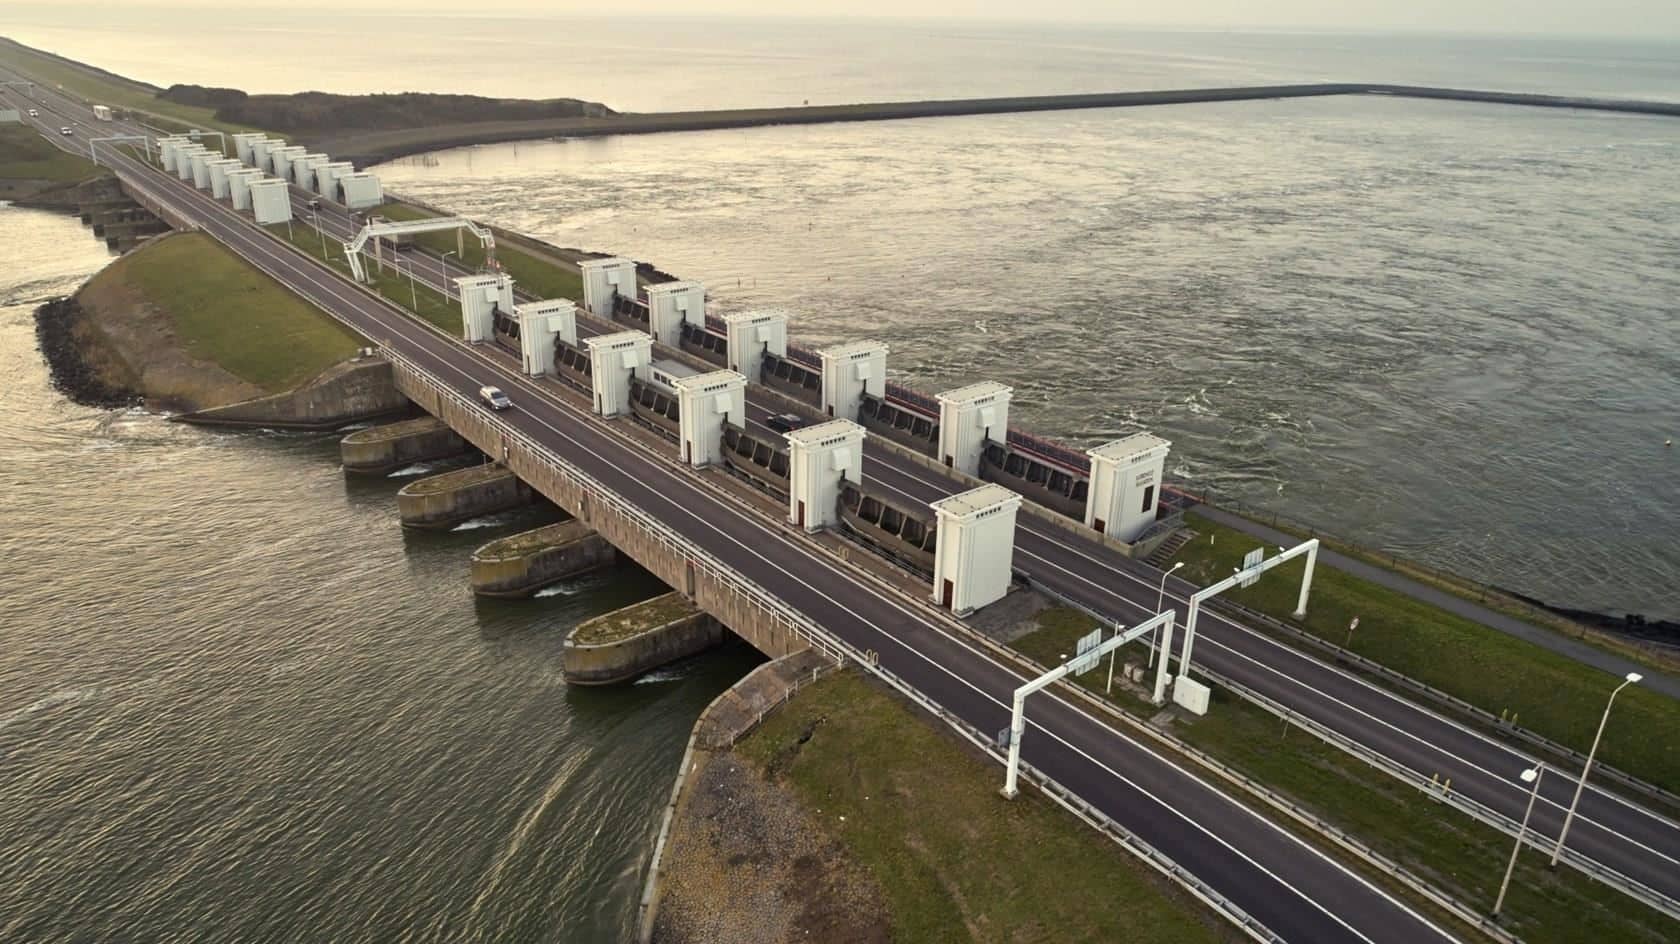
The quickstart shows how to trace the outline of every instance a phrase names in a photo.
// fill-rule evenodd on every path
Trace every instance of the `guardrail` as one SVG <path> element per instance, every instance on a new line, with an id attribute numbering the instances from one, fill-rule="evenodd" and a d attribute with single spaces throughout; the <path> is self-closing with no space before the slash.
<path id="1" fill-rule="evenodd" d="M 1206 605 L 1228 617 L 1237 617 L 1286 635 L 1339 661 L 1351 664 L 1382 679 L 1460 713 L 1494 729 L 1496 733 L 1507 734 L 1564 760 L 1585 764 L 1586 754 L 1549 739 L 1455 696 L 1426 684 L 1265 613 L 1224 598 L 1215 598 Z M 1680 807 L 1680 796 L 1595 759 L 1594 771 L 1605 779 L 1613 781 L 1625 789 Z"/>
<path id="2" fill-rule="evenodd" d="M 1164 730 L 1126 713 L 1110 702 L 1067 680 L 1063 680 L 1059 689 L 1093 706 L 1126 725 L 1165 745 L 1293 820 L 1345 849 L 1378 870 L 1450 912 L 1460 919 L 1507 944 L 1520 944 L 1520 940 L 1479 910 L 1459 900 L 1355 837 L 1290 799 Z M 1019 662 L 1040 675 L 1049 668 L 1017 652 Z M 1056 594 L 1047 594 L 1070 606 L 1078 606 Z"/>
<path id="3" fill-rule="evenodd" d="M 1204 667 L 1199 670 L 1205 677 L 1262 708 L 1282 720 L 1310 733 L 1326 743 L 1358 758 L 1440 802 L 1451 806 L 1513 838 L 1518 837 L 1520 825 L 1517 821 L 1422 775 L 1263 695 Z M 1561 861 L 1594 879 L 1671 917 L 1680 919 L 1680 902 L 1587 858 L 1567 846 L 1562 850 Z M 1550 854 L 1552 845 L 1533 830 L 1522 831 L 1521 842 Z"/>

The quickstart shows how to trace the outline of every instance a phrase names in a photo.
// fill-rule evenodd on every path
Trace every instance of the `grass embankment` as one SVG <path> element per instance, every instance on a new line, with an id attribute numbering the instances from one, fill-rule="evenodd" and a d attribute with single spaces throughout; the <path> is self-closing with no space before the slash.
<path id="1" fill-rule="evenodd" d="M 697 608 L 679 593 L 671 592 L 591 619 L 578 625 L 569 640 L 579 645 L 598 645 L 619 641 L 697 613 Z"/>
<path id="2" fill-rule="evenodd" d="M 108 169 L 59 149 L 28 125 L 0 125 L 0 178 L 18 180 L 41 180 L 62 183 L 76 182 L 111 173 Z"/>
<path id="3" fill-rule="evenodd" d="M 1488 583 L 1479 583 L 1445 570 L 1418 563 L 1395 554 L 1388 554 L 1309 529 L 1274 515 L 1235 513 L 1243 514 L 1254 522 L 1300 538 L 1317 537 L 1323 546 L 1366 564 L 1381 568 L 1521 621 L 1557 632 L 1594 647 L 1645 665 L 1657 671 L 1674 671 L 1680 667 L 1680 658 L 1660 649 L 1645 647 L 1638 642 L 1601 628 L 1586 625 L 1518 598 Z"/>
<path id="4" fill-rule="evenodd" d="M 403 268 L 400 274 L 389 258 L 383 272 L 373 259 L 364 259 L 364 265 L 369 277 L 368 287 L 392 302 L 456 337 L 462 335 L 463 327 L 459 304 L 427 286 L 415 283 L 407 275 L 407 260 L 398 255 Z M 343 242 L 330 237 L 323 239 L 307 220 L 293 220 L 289 227 L 286 223 L 270 224 L 266 228 L 281 240 L 290 242 L 311 257 L 325 261 L 331 267 L 348 277 L 351 273 L 343 252 Z"/>
<path id="5" fill-rule="evenodd" d="M 247 263 L 205 234 L 187 233 L 154 242 L 114 263 L 95 279 L 122 279 L 136 287 L 147 301 L 166 315 L 179 343 L 190 357 L 216 364 L 238 378 L 270 392 L 283 391 L 352 355 L 367 342 Z"/>
<path id="6" fill-rule="evenodd" d="M 1215 689 L 1213 706 L 1205 717 L 1184 717 L 1173 724 L 1173 734 L 1341 828 L 1469 905 L 1490 908 L 1512 846 L 1511 838 L 1431 800 L 1410 787 L 1298 729 L 1286 729 L 1274 715 Z M 1519 862 L 1504 909 L 1504 925 L 1530 944 L 1594 941 L 1661 942 L 1680 939 L 1680 924 L 1569 868 L 1551 872 L 1540 854 L 1528 850 Z M 1082 614 L 1059 607 L 1039 614 L 1040 630 L 1016 640 L 1011 646 L 1044 665 L 1055 665 L 1060 654 L 1073 652 L 1076 640 L 1096 625 Z M 1145 700 L 1116 689 L 1115 705 L 1141 719 L 1155 713 Z M 1077 678 L 1075 682 L 1101 698 L 1106 676 L 1101 669 Z M 1129 657 L 1136 661 L 1145 651 L 1140 648 Z"/>
<path id="7" fill-rule="evenodd" d="M 145 113 L 173 126 L 167 130 L 183 130 L 187 128 L 214 129 L 228 132 L 254 130 L 245 126 L 216 120 L 212 109 L 190 106 L 168 101 L 159 97 L 160 88 L 78 63 L 7 40 L 0 40 L 0 61 L 39 82 L 45 83 L 93 103 L 110 105 Z"/>
<path id="8" fill-rule="evenodd" d="M 1513 712 L 1519 724 L 1584 753 L 1590 746 L 1607 698 L 1620 678 L 1327 566 L 1317 565 L 1306 620 L 1291 620 L 1305 562 L 1296 559 L 1268 573 L 1253 587 L 1226 592 L 1228 598 L 1299 626 L 1313 634 L 1494 713 Z M 1666 789 L 1680 791 L 1680 739 L 1666 734 L 1680 730 L 1680 702 L 1634 686 L 1619 695 L 1600 748 L 1600 760 Z M 1199 534 L 1173 558 L 1187 564 L 1181 576 L 1202 585 L 1227 576 L 1260 541 L 1192 514 L 1186 520 Z M 1359 625 L 1349 639 L 1349 623 L 1357 616 Z"/>
<path id="9" fill-rule="evenodd" d="M 582 303 L 582 278 L 575 269 L 547 261 L 521 249 L 498 242 L 496 256 L 504 271 L 513 277 L 517 287 L 544 299 L 561 298 Z M 436 214 L 414 206 L 398 202 L 388 202 L 371 212 L 395 221 L 403 221 L 434 218 Z M 416 235 L 416 243 L 439 253 L 456 250 L 458 244 L 455 233 L 446 231 Z M 466 265 L 473 268 L 482 268 L 485 264 L 484 250 L 476 238 L 467 235 L 460 242 L 460 256 Z"/>
<path id="10" fill-rule="evenodd" d="M 982 761 L 892 697 L 854 673 L 845 672 L 812 684 L 767 718 L 734 749 L 796 795 L 860 864 L 871 872 L 886 895 L 896 941 L 1183 942 L 1237 940 L 1237 933 L 1119 847 L 1046 799 L 1030 791 L 1011 803 L 997 796 L 1002 774 L 998 765 Z"/>

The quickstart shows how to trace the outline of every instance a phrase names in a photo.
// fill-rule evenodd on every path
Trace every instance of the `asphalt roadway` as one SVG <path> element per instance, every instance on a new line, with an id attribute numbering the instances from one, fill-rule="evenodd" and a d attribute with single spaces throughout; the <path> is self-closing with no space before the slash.
<path id="1" fill-rule="evenodd" d="M 581 454 L 606 465 L 589 470 L 636 503 L 676 525 L 704 520 L 693 538 L 725 542 L 716 554 L 854 644 L 882 652 L 882 664 L 985 732 L 1005 724 L 1007 693 L 1020 680 L 919 613 L 846 578 L 763 524 L 749 520 L 558 402 L 518 375 L 513 359 L 442 338 L 257 231 L 253 224 L 172 177 L 124 157 L 122 170 L 200 221 L 202 227 L 334 314 L 415 359 L 464 392 L 490 381 L 520 392 L 524 410 L 511 421 L 581 464 Z M 1277 933 L 1294 940 L 1419 940 L 1441 932 L 1129 739 L 1053 697 L 1034 703 L 1024 756 L 1207 881 Z M 1206 665 L 1339 730 L 1413 769 L 1454 777 L 1454 787 L 1516 818 L 1527 796 L 1516 776 L 1532 759 L 1208 612 L 1203 613 L 1199 651 Z M 1031 578 L 1124 624 L 1152 613 L 1160 573 L 1024 517 L 1017 536 L 1016 567 Z M 1614 796 L 1590 790 L 1571 834 L 1570 847 L 1668 894 L 1675 884 L 1676 826 Z M 918 502 L 943 496 L 958 487 L 883 449 L 866 457 L 868 483 Z M 91 119 L 85 108 L 42 89 L 60 115 L 38 123 L 54 139 L 58 123 L 73 123 L 82 136 L 114 127 Z M 1554 775 L 1535 819 L 1554 832 L 1568 785 Z M 445 266 L 433 257 L 416 268 L 423 279 L 441 283 Z M 1167 588 L 1175 607 L 1195 588 L 1174 581 Z M 649 476 L 629 473 L 649 467 L 662 470 L 661 488 L 648 490 Z M 780 544 L 773 563 L 753 550 Z M 1335 915 L 1316 902 L 1336 902 Z"/>

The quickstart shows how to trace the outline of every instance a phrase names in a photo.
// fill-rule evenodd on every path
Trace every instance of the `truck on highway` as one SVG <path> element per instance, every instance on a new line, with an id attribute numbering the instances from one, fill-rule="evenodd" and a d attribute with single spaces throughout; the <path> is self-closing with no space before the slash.
<path id="1" fill-rule="evenodd" d="M 106 121 L 112 120 L 112 111 L 110 107 L 105 105 L 94 105 L 92 108 L 95 118 L 99 120 Z"/>

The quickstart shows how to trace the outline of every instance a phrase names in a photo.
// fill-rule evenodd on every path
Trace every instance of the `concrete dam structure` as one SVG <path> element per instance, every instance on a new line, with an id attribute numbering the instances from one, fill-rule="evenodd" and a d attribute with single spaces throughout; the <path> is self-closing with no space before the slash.
<path id="1" fill-rule="evenodd" d="M 498 341 L 494 324 L 470 323 L 447 335 L 287 243 L 207 188 L 120 151 L 102 158 L 146 207 L 171 225 L 200 229 L 365 338 L 378 339 L 397 391 L 435 418 L 401 436 L 355 434 L 345 445 L 346 469 L 388 467 L 426 449 L 400 446 L 446 431 L 432 447 L 469 444 L 661 579 L 691 603 L 771 657 L 802 651 L 872 674 L 991 758 L 1019 755 L 1021 774 L 1252 934 L 1297 940 L 1410 942 L 1442 939 L 1433 924 L 1307 844 L 1291 839 L 1208 779 L 1116 732 L 1111 721 L 1073 701 L 1039 696 L 1028 727 L 1014 726 L 1008 705 L 1028 679 L 1014 656 L 984 641 L 961 616 L 985 608 L 1020 582 L 1088 611 L 1105 625 L 1135 629 L 1139 611 L 1176 620 L 1197 590 L 1131 558 L 1174 514 L 1157 444 L 1121 438 L 1082 455 L 1009 428 L 1009 385 L 989 379 L 931 396 L 890 384 L 872 357 L 798 350 L 777 312 L 708 313 L 692 298 L 644 297 L 627 259 L 583 266 L 584 296 L 571 339 L 528 329 L 561 315 L 518 308 L 546 301 L 517 291 L 500 312 L 520 322 L 519 337 Z M 1172 686 L 1283 706 L 1292 721 L 1396 771 L 1435 770 L 1453 781 L 1439 802 L 1493 824 L 1520 818 L 1527 796 L 1496 771 L 1519 770 L 1511 747 L 1264 636 L 1241 615 L 1202 611 L 1195 662 L 1181 658 Z M 1680 828 L 1650 822 L 1624 801 L 1595 788 L 1587 791 L 1561 861 L 1659 908 L 1680 910 Z M 866 525 L 933 557 L 931 578 L 887 567 L 842 534 L 849 489 L 885 500 Z M 917 449 L 872 433 L 857 412 L 866 395 L 927 420 Z M 443 292 L 483 273 L 418 250 L 415 279 Z M 1046 506 L 1001 483 L 1011 475 L 1072 500 L 1075 490 L 1054 471 L 1087 481 L 1080 515 Z M 787 474 L 749 487 L 731 466 L 745 435 L 754 467 L 774 471 L 785 447 Z M 693 372 L 669 372 L 650 410 L 638 415 L 632 393 L 668 360 Z M 322 201 L 324 231 L 348 243 L 360 229 L 343 205 Z M 1561 786 L 1548 779 L 1548 802 L 1531 823 L 1535 836 L 1558 836 Z M 67 95 L 42 88 L 60 114 L 85 136 L 98 120 Z M 488 382 L 509 393 L 515 408 L 491 412 L 476 394 Z M 790 412 L 805 424 L 793 438 L 768 424 Z M 884 514 L 887 506 L 914 513 L 921 530 Z M 1009 458 L 1031 454 L 1045 472 Z M 293 208 L 315 197 L 294 188 Z M 821 374 L 815 401 L 805 375 Z"/>

